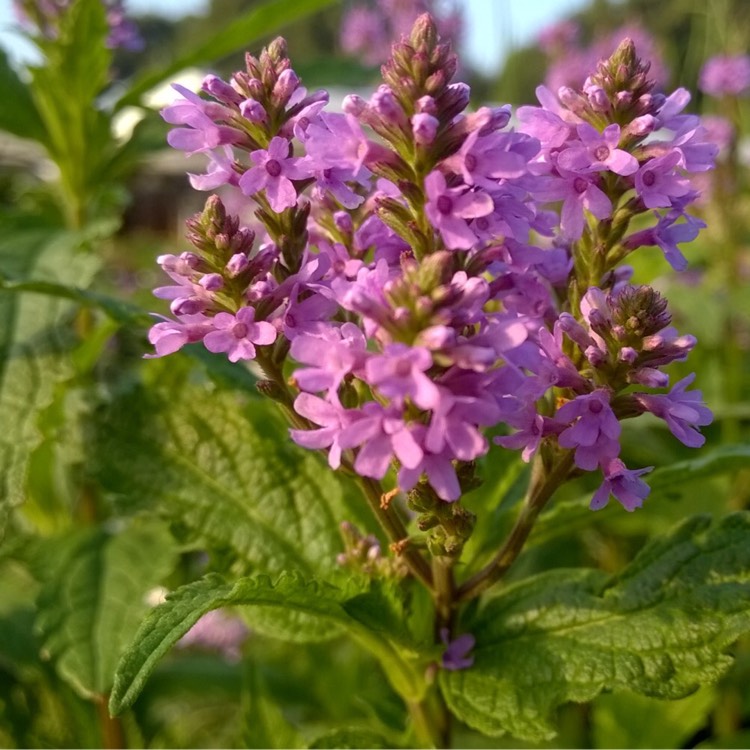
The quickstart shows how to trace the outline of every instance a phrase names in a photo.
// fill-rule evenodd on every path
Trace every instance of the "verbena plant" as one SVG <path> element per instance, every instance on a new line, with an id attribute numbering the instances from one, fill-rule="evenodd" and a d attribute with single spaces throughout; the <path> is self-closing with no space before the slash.
<path id="1" fill-rule="evenodd" d="M 571 522 L 582 523 L 581 501 L 549 503 L 564 484 L 589 472 L 597 479 L 584 505 L 599 511 L 614 497 L 627 512 L 642 507 L 650 489 L 642 477 L 654 467 L 627 468 L 620 457 L 621 421 L 649 414 L 663 420 L 679 442 L 697 449 L 712 417 L 690 375 L 672 384 L 663 367 L 686 358 L 696 339 L 672 327 L 667 300 L 650 286 L 634 285 L 624 260 L 643 247 L 658 247 L 675 270 L 687 267 L 679 244 L 695 239 L 704 223 L 685 212 L 697 196 L 690 176 L 711 169 L 717 152 L 697 117 L 683 112 L 690 96 L 683 88 L 666 97 L 655 92 L 644 63 L 628 39 L 592 72 L 581 91 L 538 89 L 540 107 L 521 107 L 516 128 L 508 106 L 467 113 L 469 88 L 452 81 L 457 59 L 424 14 L 383 67 L 384 82 L 369 101 L 349 95 L 340 114 L 326 110 L 327 94 L 303 89 L 279 38 L 227 82 L 209 75 L 200 95 L 177 86 L 182 98 L 164 111 L 172 147 L 209 156 L 208 171 L 189 177 L 196 190 L 225 189 L 254 210 L 254 229 L 229 212 L 217 195 L 188 223 L 190 251 L 158 258 L 173 283 L 155 290 L 173 313 L 151 327 L 152 357 L 165 357 L 191 344 L 238 364 L 230 377 L 242 382 L 256 374 L 258 391 L 276 404 L 288 424 L 290 441 L 322 455 L 307 460 L 275 438 L 284 425 L 263 403 L 191 383 L 167 361 L 153 370 L 164 386 L 121 408 L 141 427 L 166 403 L 180 407 L 129 453 L 107 463 L 103 484 L 148 508 L 151 488 L 159 486 L 167 516 L 180 525 L 184 539 L 223 553 L 222 570 L 177 589 L 147 617 L 118 667 L 109 709 L 116 715 L 135 701 L 162 656 L 210 610 L 235 605 L 256 632 L 295 642 L 316 642 L 346 633 L 377 659 L 411 716 L 399 743 L 449 747 L 452 715 L 485 734 L 539 741 L 555 736 L 554 709 L 617 687 L 663 699 L 678 699 L 719 678 L 732 663 L 726 649 L 750 626 L 748 515 L 737 512 L 712 526 L 706 516 L 691 517 L 648 545 L 615 576 L 591 569 L 555 569 L 524 577 L 515 564 L 532 536 Z M 654 472 L 662 487 L 702 472 L 693 465 Z M 389 741 L 341 730 L 325 741 L 350 746 Z M 370 534 L 365 505 L 377 520 L 387 546 Z M 521 477 L 528 483 L 518 503 L 506 491 Z M 361 489 L 353 498 L 332 472 Z M 519 472 L 515 449 L 531 471 Z"/>

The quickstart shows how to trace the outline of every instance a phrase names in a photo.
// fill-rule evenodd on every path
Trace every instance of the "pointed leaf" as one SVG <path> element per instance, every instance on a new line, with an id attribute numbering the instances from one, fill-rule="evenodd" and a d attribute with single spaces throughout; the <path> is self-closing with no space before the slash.
<path id="1" fill-rule="evenodd" d="M 477 638 L 473 668 L 441 675 L 441 683 L 451 709 L 466 723 L 494 737 L 507 732 L 526 740 L 537 741 L 555 736 L 551 716 L 558 704 L 592 700 L 601 690 L 623 688 L 661 699 L 680 699 L 707 683 L 715 682 L 733 662 L 725 649 L 750 626 L 750 513 L 732 514 L 709 530 L 709 518 L 701 516 L 686 521 L 670 534 L 648 545 L 620 575 L 609 579 L 598 570 L 553 571 L 516 584 L 487 602 L 464 627 Z"/>
<path id="2" fill-rule="evenodd" d="M 303 617 L 304 626 L 335 634 L 345 629 L 365 646 L 383 659 L 386 670 L 391 666 L 409 683 L 414 681 L 406 674 L 389 645 L 348 615 L 341 604 L 347 598 L 342 590 L 330 585 L 314 581 L 307 581 L 297 574 L 284 574 L 275 584 L 266 576 L 240 578 L 235 584 L 227 583 L 218 575 L 210 574 L 202 579 L 182 587 L 169 596 L 166 602 L 149 613 L 119 665 L 110 702 L 110 711 L 116 715 L 133 703 L 159 661 L 186 632 L 206 613 L 223 606 L 234 606 L 275 611 L 280 636 L 293 631 Z M 298 640 L 305 640 L 305 633 L 298 633 Z"/>

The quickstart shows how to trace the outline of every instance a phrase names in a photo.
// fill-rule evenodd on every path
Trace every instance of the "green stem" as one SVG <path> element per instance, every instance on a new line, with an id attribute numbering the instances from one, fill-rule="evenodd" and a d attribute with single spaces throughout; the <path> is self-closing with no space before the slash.
<path id="1" fill-rule="evenodd" d="M 392 543 L 399 546 L 398 552 L 414 576 L 418 579 L 431 591 L 433 590 L 433 576 L 429 565 L 423 556 L 413 547 L 408 544 L 408 532 L 394 508 L 389 504 L 381 502 L 384 492 L 379 482 L 367 477 L 360 477 L 358 482 L 373 512 L 381 526 Z"/>
<path id="2" fill-rule="evenodd" d="M 569 452 L 559 458 L 548 472 L 542 471 L 541 458 L 537 456 L 530 487 L 519 516 L 503 546 L 492 561 L 483 569 L 463 583 L 456 592 L 456 602 L 466 602 L 478 596 L 503 576 L 520 554 L 537 518 L 558 487 L 565 481 L 573 465 L 573 453 Z"/>

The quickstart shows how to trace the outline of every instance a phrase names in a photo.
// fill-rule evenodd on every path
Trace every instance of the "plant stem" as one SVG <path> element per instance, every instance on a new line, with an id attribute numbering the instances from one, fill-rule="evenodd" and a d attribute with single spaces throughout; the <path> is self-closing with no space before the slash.
<path id="1" fill-rule="evenodd" d="M 122 725 L 119 718 L 110 716 L 108 708 L 108 697 L 100 695 L 95 698 L 95 702 L 99 719 L 101 734 L 102 748 L 109 750 L 120 750 L 127 747 Z"/>
<path id="2" fill-rule="evenodd" d="M 381 500 L 384 494 L 380 483 L 370 478 L 360 477 L 359 482 L 367 501 L 381 526 L 393 544 L 399 545 L 399 553 L 412 573 L 417 578 L 431 591 L 433 590 L 433 579 L 432 572 L 428 563 L 418 551 L 405 542 L 408 538 L 408 533 L 400 517 L 391 505 L 382 504 Z"/>
<path id="3" fill-rule="evenodd" d="M 541 471 L 541 458 L 537 456 L 531 484 L 520 514 L 514 526 L 504 544 L 490 564 L 462 584 L 456 592 L 456 602 L 465 602 L 475 598 L 503 576 L 520 554 L 538 516 L 555 491 L 566 479 L 573 465 L 573 452 L 568 452 L 559 458 L 548 472 Z"/>

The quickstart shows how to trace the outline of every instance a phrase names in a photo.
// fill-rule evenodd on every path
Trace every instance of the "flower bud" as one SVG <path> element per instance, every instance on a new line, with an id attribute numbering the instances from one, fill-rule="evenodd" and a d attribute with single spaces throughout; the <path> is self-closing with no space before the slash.
<path id="1" fill-rule="evenodd" d="M 251 122 L 256 123 L 261 123 L 267 121 L 267 114 L 265 108 L 257 101 L 253 99 L 245 99 L 240 105 L 240 114 Z"/>
<path id="2" fill-rule="evenodd" d="M 248 256 L 244 253 L 236 253 L 230 258 L 225 267 L 225 269 L 230 278 L 235 278 L 248 268 L 249 264 Z"/>
<path id="3" fill-rule="evenodd" d="M 342 104 L 342 109 L 345 114 L 349 114 L 358 117 L 367 109 L 367 102 L 361 97 L 357 95 L 351 94 L 344 97 Z"/>
<path id="4" fill-rule="evenodd" d="M 244 99 L 232 86 L 215 75 L 209 75 L 204 78 L 202 85 L 202 89 L 213 96 L 224 104 L 238 104 Z"/>
<path id="5" fill-rule="evenodd" d="M 438 119 L 433 116 L 428 114 L 421 113 L 415 114 L 412 118 L 412 129 L 416 143 L 423 145 L 430 145 L 435 139 L 439 125 Z"/>
<path id="6" fill-rule="evenodd" d="M 285 104 L 296 90 L 299 86 L 300 82 L 299 78 L 292 68 L 286 68 L 279 76 L 273 89 L 273 99 L 280 104 Z"/>
<path id="7" fill-rule="evenodd" d="M 203 288 L 210 292 L 218 291 L 224 287 L 224 279 L 219 273 L 210 273 L 202 277 L 198 283 Z"/>

